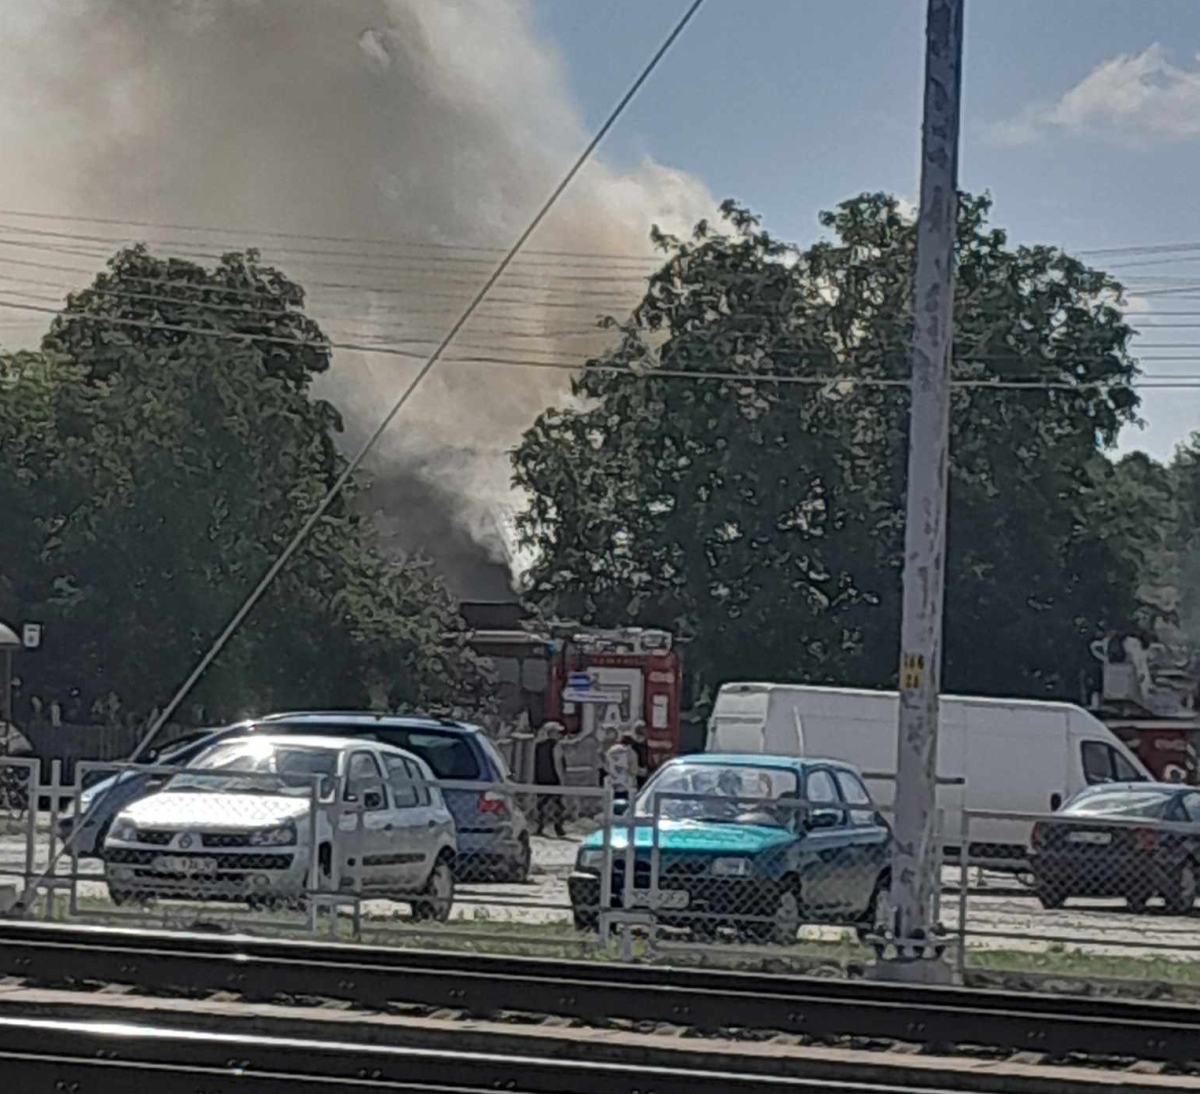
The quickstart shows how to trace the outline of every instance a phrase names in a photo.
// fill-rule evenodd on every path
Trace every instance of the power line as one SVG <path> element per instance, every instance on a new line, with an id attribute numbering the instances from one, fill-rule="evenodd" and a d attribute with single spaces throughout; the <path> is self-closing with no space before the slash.
<path id="1" fill-rule="evenodd" d="M 358 246 L 398 246 L 416 250 L 491 255 L 504 254 L 504 248 L 484 245 L 442 243 L 425 240 L 388 239 L 289 232 L 251 227 L 228 228 L 219 226 L 169 223 L 132 219 L 112 218 L 7 209 L 0 209 L 0 216 L 73 223 L 84 223 L 159 230 L 237 235 L 241 237 L 256 236 L 264 238 L 301 240 L 352 244 Z M 524 255 L 560 258 L 578 258 L 625 262 L 652 262 L 655 256 L 610 252 L 597 252 L 530 248 Z M 33 235 L 34 229 L 16 228 Z M 522 258 L 522 263 L 528 262 L 529 258 Z"/>
<path id="2" fill-rule="evenodd" d="M 908 380 L 858 376 L 851 374 L 811 375 L 655 368 L 637 369 L 606 364 L 600 361 L 574 362 L 501 357 L 494 355 L 461 355 L 443 359 L 449 364 L 539 369 L 574 373 L 601 372 L 631 376 L 642 380 L 683 379 L 700 382 L 727 381 L 742 384 L 771 384 L 834 387 L 841 385 L 868 387 L 905 387 Z M 59 315 L 86 322 L 200 336 L 235 342 L 260 342 L 327 351 L 334 349 L 417 360 L 426 360 L 426 355 L 391 346 L 330 340 L 320 341 L 201 328 L 144 320 L 61 312 L 55 309 L 0 300 L 0 307 Z M 1105 387 L 1191 387 L 1200 385 L 1200 375 L 1145 374 L 1133 381 L 1065 381 L 986 379 L 960 379 L 952 381 L 954 387 L 1006 390 L 1049 390 L 1076 391 Z M 1011 360 L 1012 354 L 967 354 L 958 364 L 967 365 L 993 360 Z M 1184 355 L 1152 355 L 1142 360 L 1200 363 L 1200 354 Z M 1071 359 L 1062 361 L 1063 367 L 1070 367 Z"/>

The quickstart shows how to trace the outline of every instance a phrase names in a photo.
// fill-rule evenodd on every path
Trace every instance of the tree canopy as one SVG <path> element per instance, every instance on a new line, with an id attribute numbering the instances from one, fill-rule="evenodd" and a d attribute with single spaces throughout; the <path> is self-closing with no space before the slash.
<path id="1" fill-rule="evenodd" d="M 47 645 L 22 663 L 22 700 L 59 701 L 75 719 L 86 719 L 97 706 L 139 717 L 167 700 L 344 467 L 334 439 L 342 424 L 335 407 L 311 394 L 312 380 L 329 366 L 329 350 L 318 325 L 305 313 L 303 289 L 252 251 L 227 254 L 211 269 L 134 247 L 118 253 L 90 287 L 72 296 L 44 339 L 42 352 L 0 357 L 0 510 L 18 518 L 0 522 L 0 616 L 43 619 Z M 209 718 L 232 717 L 246 710 L 283 706 L 450 705 L 478 698 L 486 672 L 465 644 L 448 637 L 460 630 L 456 606 L 429 565 L 416 559 L 402 564 L 381 557 L 347 497 L 331 509 L 197 688 L 193 698 Z"/>
<path id="2" fill-rule="evenodd" d="M 896 680 L 915 226 L 887 194 L 864 194 L 821 216 L 828 238 L 803 250 L 772 238 L 749 211 L 729 201 L 720 225 L 701 222 L 687 241 L 655 233 L 666 258 L 630 317 L 612 321 L 614 346 L 583 369 L 569 405 L 544 412 L 514 454 L 515 482 L 530 498 L 519 528 L 535 559 L 527 595 L 543 609 L 605 624 L 631 620 L 674 627 L 691 638 L 688 659 L 702 680 L 765 679 L 887 686 Z M 1116 281 L 1054 247 L 1010 246 L 1004 232 L 989 225 L 990 200 L 963 194 L 958 216 L 944 687 L 959 692 L 1078 696 L 1079 672 L 1092 666 L 1087 646 L 1096 631 L 1146 614 L 1137 586 L 1146 543 L 1130 525 L 1107 448 L 1136 413 L 1135 371 Z"/>

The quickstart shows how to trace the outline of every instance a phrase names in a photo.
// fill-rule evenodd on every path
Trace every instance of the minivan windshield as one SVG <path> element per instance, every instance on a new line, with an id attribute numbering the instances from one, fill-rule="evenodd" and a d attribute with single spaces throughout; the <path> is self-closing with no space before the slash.
<path id="1" fill-rule="evenodd" d="M 339 754 L 338 750 L 285 744 L 249 738 L 221 743 L 204 752 L 167 783 L 167 790 L 203 791 L 229 793 L 280 793 L 292 796 L 304 796 L 310 793 L 313 776 L 320 776 L 319 792 L 323 799 L 331 798 L 335 788 Z"/>
<path id="2" fill-rule="evenodd" d="M 769 799 L 798 798 L 798 783 L 795 773 L 784 769 L 763 766 L 682 763 L 668 765 L 644 788 L 635 805 L 635 816 L 653 817 L 655 795 L 660 797 L 659 816 L 664 819 L 766 824 L 786 826 L 796 810 L 785 806 L 772 807 L 751 799 Z M 706 795 L 700 800 L 671 798 L 671 794 Z"/>

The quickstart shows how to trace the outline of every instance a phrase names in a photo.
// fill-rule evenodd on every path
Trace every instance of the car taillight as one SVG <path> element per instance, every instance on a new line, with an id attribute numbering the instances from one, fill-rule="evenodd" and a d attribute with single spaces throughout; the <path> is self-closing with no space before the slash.
<path id="1" fill-rule="evenodd" d="M 494 791 L 487 791 L 480 794 L 477 803 L 477 809 L 479 813 L 488 814 L 500 814 L 506 812 L 506 802 L 504 796 Z"/>
<path id="2" fill-rule="evenodd" d="M 1147 852 L 1156 850 L 1159 844 L 1159 833 L 1154 830 L 1137 830 L 1135 833 L 1135 844 L 1138 850 Z"/>

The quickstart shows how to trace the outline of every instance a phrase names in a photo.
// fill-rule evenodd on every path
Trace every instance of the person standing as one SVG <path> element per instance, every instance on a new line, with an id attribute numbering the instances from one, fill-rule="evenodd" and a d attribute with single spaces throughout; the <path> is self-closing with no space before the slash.
<path id="1" fill-rule="evenodd" d="M 634 750 L 637 765 L 636 772 L 636 784 L 639 790 L 644 784 L 648 775 L 649 765 L 649 748 L 644 721 L 640 719 L 633 724 L 633 739 L 632 746 Z"/>
<path id="2" fill-rule="evenodd" d="M 565 761 L 562 748 L 562 726 L 556 722 L 548 722 L 543 727 L 534 751 L 534 783 L 540 787 L 561 787 L 565 781 Z M 536 818 L 536 835 L 543 835 L 547 824 L 551 825 L 556 836 L 565 838 L 563 796 L 547 791 L 537 793 Z"/>
<path id="3" fill-rule="evenodd" d="M 632 730 L 624 730 L 605 754 L 605 769 L 616 793 L 631 796 L 635 792 L 637 785 L 638 758 L 635 748 L 635 739 Z"/>

